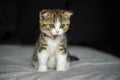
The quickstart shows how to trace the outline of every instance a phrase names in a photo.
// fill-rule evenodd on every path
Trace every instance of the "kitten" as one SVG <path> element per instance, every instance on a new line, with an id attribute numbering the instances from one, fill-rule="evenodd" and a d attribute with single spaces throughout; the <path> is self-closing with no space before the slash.
<path id="1" fill-rule="evenodd" d="M 39 20 L 41 33 L 38 40 L 36 44 L 35 53 L 33 55 L 33 61 L 34 65 L 38 70 L 40 72 L 44 72 L 48 70 L 49 69 L 56 69 L 58 71 L 67 71 L 65 70 L 69 69 L 70 61 L 74 60 L 78 60 L 79 59 L 75 57 L 70 55 L 67 48 L 67 40 L 65 34 L 69 28 L 70 22 L 70 18 L 73 13 L 71 11 L 63 10 L 50 10 L 46 9 L 42 10 L 39 14 L 39 16 L 40 22 Z"/>

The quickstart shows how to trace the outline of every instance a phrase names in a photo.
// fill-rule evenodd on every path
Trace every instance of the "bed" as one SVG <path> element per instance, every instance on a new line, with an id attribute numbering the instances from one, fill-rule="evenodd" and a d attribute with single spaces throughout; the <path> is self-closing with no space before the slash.
<path id="1" fill-rule="evenodd" d="M 64 72 L 53 71 L 43 72 L 37 72 L 37 71 L 32 65 L 32 61 L 31 57 L 33 53 L 34 46 L 29 45 L 31 46 L 25 45 L 27 46 L 19 45 L 0 45 L 0 80 L 120 80 L 120 59 L 118 58 L 101 51 L 89 47 L 81 46 L 71 46 L 69 47 L 70 53 L 79 57 L 81 59 L 78 61 L 72 62 L 69 70 Z"/>

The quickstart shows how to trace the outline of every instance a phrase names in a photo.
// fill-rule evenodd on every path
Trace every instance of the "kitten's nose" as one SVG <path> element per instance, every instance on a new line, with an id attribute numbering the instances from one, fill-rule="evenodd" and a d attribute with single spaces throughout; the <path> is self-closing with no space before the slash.
<path id="1" fill-rule="evenodd" d="M 59 30 L 56 30 L 56 33 L 59 33 Z"/>

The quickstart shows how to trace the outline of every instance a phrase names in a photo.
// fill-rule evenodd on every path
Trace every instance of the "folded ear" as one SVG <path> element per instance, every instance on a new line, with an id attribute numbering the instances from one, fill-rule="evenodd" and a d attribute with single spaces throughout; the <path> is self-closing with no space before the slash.
<path id="1" fill-rule="evenodd" d="M 41 12 L 39 14 L 40 20 L 44 20 L 49 18 L 50 16 L 50 11 L 46 9 L 45 9 L 41 10 Z"/>
<path id="2" fill-rule="evenodd" d="M 65 10 L 64 15 L 67 19 L 70 19 L 71 15 L 73 15 L 73 12 L 71 11 Z"/>

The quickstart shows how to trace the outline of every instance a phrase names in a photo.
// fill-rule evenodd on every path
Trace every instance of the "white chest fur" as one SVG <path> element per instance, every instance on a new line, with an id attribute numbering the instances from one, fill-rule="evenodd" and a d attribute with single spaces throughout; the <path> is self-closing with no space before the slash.
<path id="1" fill-rule="evenodd" d="M 47 51 L 46 49 L 48 57 L 47 66 L 50 68 L 55 68 L 56 64 L 56 51 L 57 51 L 59 46 L 58 46 L 61 41 L 61 38 L 58 38 L 55 40 L 48 38 L 47 39 Z"/>
<path id="2" fill-rule="evenodd" d="M 61 40 L 62 39 L 58 38 L 55 40 L 48 38 L 47 39 L 47 47 L 48 55 L 54 55 L 56 50 L 57 50 L 59 44 Z"/>

